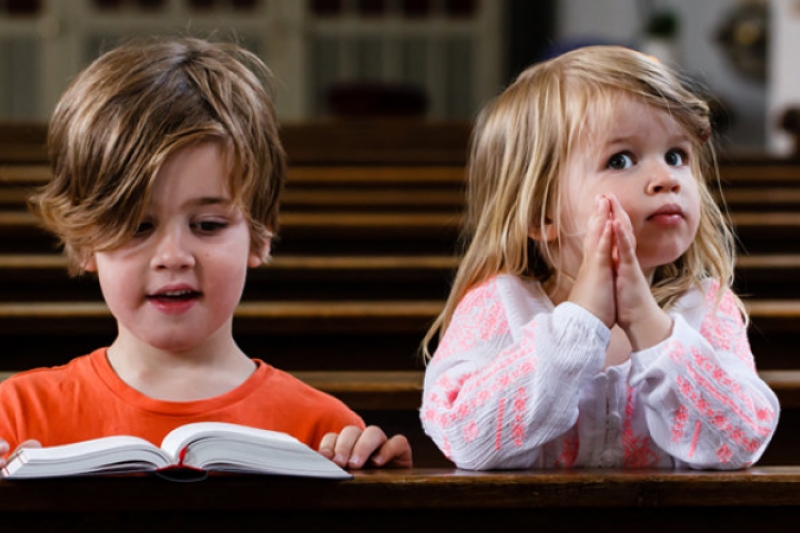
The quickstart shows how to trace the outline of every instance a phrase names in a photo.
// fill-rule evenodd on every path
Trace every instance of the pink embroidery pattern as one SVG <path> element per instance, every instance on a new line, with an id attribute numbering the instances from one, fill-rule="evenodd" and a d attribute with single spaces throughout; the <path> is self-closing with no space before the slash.
<path id="1" fill-rule="evenodd" d="M 524 444 L 523 438 L 525 435 L 525 430 L 524 417 L 527 410 L 528 397 L 526 389 L 523 387 L 519 387 L 513 403 L 514 413 L 514 422 L 512 426 L 511 434 L 514 445 L 518 447 Z"/>
<path id="2" fill-rule="evenodd" d="M 727 445 L 723 443 L 720 447 L 717 452 L 717 456 L 721 463 L 728 463 L 732 459 L 733 453 Z"/>
<path id="3" fill-rule="evenodd" d="M 684 405 L 680 405 L 675 411 L 673 422 L 671 429 L 671 442 L 678 443 L 684 438 L 685 432 L 685 427 L 689 417 L 688 411 Z"/>
<path id="4" fill-rule="evenodd" d="M 532 353 L 534 346 L 534 333 L 532 329 L 524 333 L 519 344 L 500 352 L 492 362 L 478 373 L 464 373 L 455 378 L 450 375 L 443 375 L 437 380 L 432 392 L 426 397 L 422 420 L 446 429 L 458 423 L 465 423 L 461 433 L 466 442 L 471 442 L 480 436 L 481 427 L 474 420 L 466 423 L 467 419 L 489 402 L 497 401 L 495 431 L 495 448 L 500 449 L 503 444 L 503 432 L 506 403 L 513 409 L 511 432 L 512 442 L 518 446 L 524 445 L 525 427 L 524 421 L 528 401 L 526 388 L 518 386 L 519 381 L 535 371 L 537 362 Z M 435 361 L 452 356 L 459 350 L 468 348 L 480 341 L 490 341 L 508 332 L 508 327 L 502 307 L 495 297 L 496 287 L 494 281 L 471 294 L 473 303 L 479 296 L 484 302 L 491 300 L 498 310 L 489 314 L 503 319 L 480 322 L 478 327 L 475 323 L 454 323 L 448 332 L 460 332 L 450 338 L 456 340 L 443 347 L 444 352 L 437 351 Z M 515 395 L 514 400 L 509 400 L 513 389 Z M 470 321 L 480 315 L 469 315 Z"/>
<path id="5" fill-rule="evenodd" d="M 715 313 L 712 307 L 701 322 L 700 332 L 716 349 L 731 351 L 741 360 L 747 363 L 750 368 L 755 371 L 755 367 L 742 317 L 731 292 L 726 290 Z M 713 302 L 721 286 L 716 282 L 712 282 L 705 296 L 706 301 Z"/>
<path id="6" fill-rule="evenodd" d="M 676 443 L 684 441 L 691 411 L 697 416 L 689 452 L 690 457 L 695 453 L 704 423 L 714 427 L 720 434 L 725 435 L 725 441 L 717 452 L 717 458 L 722 462 L 729 462 L 733 456 L 733 451 L 728 445 L 733 443 L 750 452 L 756 451 L 761 443 L 760 437 L 768 437 L 775 412 L 768 407 L 756 408 L 753 397 L 714 360 L 706 356 L 697 347 L 691 347 L 689 353 L 681 345 L 669 345 L 669 358 L 676 364 L 685 368 L 676 381 L 677 390 L 688 403 L 675 409 L 671 429 L 670 440 Z M 726 291 L 715 314 L 712 310 L 705 316 L 701 325 L 701 333 L 716 350 L 731 352 L 755 371 L 754 363 L 742 318 L 731 292 Z M 719 289 L 719 283 L 713 283 L 706 294 L 706 301 L 713 301 Z"/>
<path id="7" fill-rule="evenodd" d="M 653 451 L 650 445 L 650 438 L 647 436 L 637 436 L 633 429 L 632 420 L 635 413 L 634 396 L 633 389 L 628 386 L 622 440 L 623 448 L 623 463 L 626 468 L 643 468 L 657 465 L 659 458 L 657 454 Z"/>
<path id="8" fill-rule="evenodd" d="M 689 450 L 688 457 L 693 457 L 696 450 L 699 439 L 700 433 L 702 426 L 701 422 L 698 420 L 695 425 L 695 430 L 692 439 L 691 445 Z"/>
<path id="9" fill-rule="evenodd" d="M 579 446 L 579 442 L 577 426 L 571 430 L 563 440 L 561 453 L 555 462 L 554 467 L 559 468 L 572 468 L 577 460 Z"/>
<path id="10" fill-rule="evenodd" d="M 775 414 L 769 408 L 754 409 L 751 398 L 744 393 L 740 384 L 732 381 L 723 370 L 701 354 L 699 350 L 692 348 L 690 357 L 686 357 L 683 361 L 686 377 L 681 376 L 677 377 L 677 389 L 700 416 L 727 436 L 727 441 L 738 445 L 751 453 L 757 450 L 761 442 L 759 438 L 748 438 L 749 433 L 728 418 L 725 411 L 712 408 L 712 400 L 737 417 L 738 423 L 747 426 L 754 435 L 765 437 L 770 434 L 770 428 L 759 425 L 749 414 L 754 413 L 758 421 L 771 423 Z M 671 440 L 676 443 L 683 439 L 685 434 L 685 427 L 689 417 L 689 411 L 684 405 L 675 411 L 671 432 Z M 690 448 L 690 457 L 695 453 L 703 420 L 697 420 Z M 732 456 L 732 451 L 726 444 L 718 450 L 718 460 L 729 461 Z M 727 390 L 723 392 L 717 385 L 723 385 Z M 741 409 L 738 404 L 744 404 L 748 409 Z M 704 376 L 710 376 L 711 380 Z"/>
<path id="11" fill-rule="evenodd" d="M 436 352 L 435 356 L 440 359 L 445 359 L 456 353 L 468 352 L 479 340 L 485 341 L 495 336 L 505 334 L 510 330 L 500 299 L 497 295 L 497 288 L 496 277 L 492 279 L 468 292 L 456 308 L 449 326 Z"/>
<path id="12" fill-rule="evenodd" d="M 498 403 L 498 409 L 497 422 L 495 436 L 495 450 L 500 450 L 502 445 L 502 432 L 504 413 L 505 403 L 505 399 L 501 398 Z"/>

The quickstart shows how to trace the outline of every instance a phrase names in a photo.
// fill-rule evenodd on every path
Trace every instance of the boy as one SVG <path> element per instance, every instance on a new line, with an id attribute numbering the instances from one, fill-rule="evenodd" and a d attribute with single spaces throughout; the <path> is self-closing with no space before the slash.
<path id="1" fill-rule="evenodd" d="M 71 273 L 96 272 L 106 302 L 119 326 L 115 342 L 60 367 L 24 372 L 0 384 L 0 456 L 24 444 L 50 446 L 116 434 L 138 435 L 158 445 L 167 431 L 186 423 L 207 420 L 230 422 L 290 433 L 343 467 L 412 466 L 411 449 L 402 434 L 389 438 L 377 427 L 366 428 L 362 419 L 341 402 L 240 351 L 232 335 L 233 314 L 243 291 L 247 269 L 259 266 L 269 254 L 286 166 L 268 86 L 270 71 L 256 56 L 235 45 L 184 38 L 131 42 L 101 56 L 74 80 L 54 109 L 47 140 L 54 179 L 31 198 L 31 208 L 62 241 Z"/>

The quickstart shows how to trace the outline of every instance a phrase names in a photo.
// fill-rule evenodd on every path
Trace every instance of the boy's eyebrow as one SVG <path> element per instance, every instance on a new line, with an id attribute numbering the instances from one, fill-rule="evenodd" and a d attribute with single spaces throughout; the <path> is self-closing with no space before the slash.
<path id="1" fill-rule="evenodd" d="M 212 205 L 227 204 L 232 203 L 232 199 L 228 197 L 200 197 L 194 198 L 188 200 L 184 205 L 188 207 Z"/>

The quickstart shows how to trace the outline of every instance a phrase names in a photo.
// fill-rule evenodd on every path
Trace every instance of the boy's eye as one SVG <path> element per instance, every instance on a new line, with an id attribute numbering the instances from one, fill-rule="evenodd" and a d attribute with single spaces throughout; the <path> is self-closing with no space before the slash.
<path id="1" fill-rule="evenodd" d="M 153 228 L 153 222 L 140 222 L 136 227 L 134 235 L 139 236 L 145 235 L 150 232 Z"/>
<path id="2" fill-rule="evenodd" d="M 630 168 L 633 164 L 633 160 L 630 154 L 626 153 L 619 153 L 612 155 L 607 164 L 608 168 L 616 170 L 620 170 Z"/>
<path id="3" fill-rule="evenodd" d="M 193 224 L 194 228 L 199 231 L 203 233 L 214 233 L 219 231 L 227 227 L 227 223 L 218 221 L 202 221 Z"/>
<path id="4" fill-rule="evenodd" d="M 665 154 L 665 160 L 668 165 L 673 166 L 681 166 L 685 164 L 686 155 L 684 151 L 676 149 L 671 150 Z"/>

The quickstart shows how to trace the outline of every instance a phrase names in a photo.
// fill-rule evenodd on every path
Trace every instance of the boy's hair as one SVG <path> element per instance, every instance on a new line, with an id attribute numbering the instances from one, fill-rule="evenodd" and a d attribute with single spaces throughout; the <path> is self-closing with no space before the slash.
<path id="1" fill-rule="evenodd" d="M 559 227 L 562 213 L 559 180 L 579 142 L 598 132 L 614 119 L 614 102 L 620 98 L 634 99 L 669 113 L 689 136 L 695 154 L 690 163 L 700 191 L 701 219 L 696 237 L 686 252 L 675 262 L 656 268 L 651 292 L 665 310 L 685 291 L 705 277 L 714 277 L 724 289 L 732 284 L 735 245 L 727 217 L 720 209 L 706 182 L 712 180 L 719 185 L 716 157 L 711 141 L 711 122 L 708 104 L 671 70 L 653 58 L 627 48 L 615 46 L 592 46 L 581 48 L 528 68 L 504 91 L 482 110 L 473 129 L 467 172 L 467 212 L 462 233 L 462 246 L 466 249 L 444 309 L 427 333 L 422 345 L 424 356 L 430 357 L 429 345 L 436 336 L 444 333 L 459 302 L 468 291 L 500 272 L 544 281 L 554 274 L 547 244 L 528 239 L 531 227 L 544 227 L 548 216 Z"/>
<path id="2" fill-rule="evenodd" d="M 277 228 L 278 205 L 286 170 L 285 155 L 278 136 L 278 125 L 272 98 L 272 75 L 264 63 L 254 54 L 233 43 L 214 42 L 190 37 L 156 38 L 132 40 L 100 56 L 74 79 L 56 106 L 48 130 L 48 151 L 53 179 L 29 198 L 30 209 L 40 217 L 45 227 L 61 238 L 71 274 L 78 274 L 91 252 L 112 249 L 127 241 L 133 235 L 149 201 L 151 189 L 158 170 L 170 155 L 185 147 L 203 141 L 222 141 L 232 160 L 230 185 L 232 197 L 250 223 L 252 249 L 260 251 Z"/>

